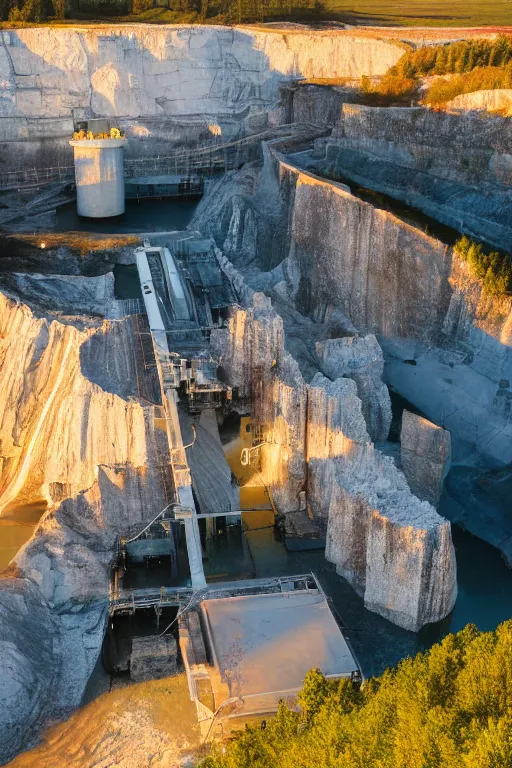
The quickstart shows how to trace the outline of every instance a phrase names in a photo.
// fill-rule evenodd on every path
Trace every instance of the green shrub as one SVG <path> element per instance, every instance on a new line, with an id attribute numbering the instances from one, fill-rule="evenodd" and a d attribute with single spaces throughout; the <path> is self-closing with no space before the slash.
<path id="1" fill-rule="evenodd" d="M 474 92 L 480 90 L 493 90 L 499 88 L 512 88 L 512 61 L 505 66 L 499 67 L 477 67 L 468 73 L 455 75 L 449 79 L 440 78 L 433 80 L 423 100 L 427 104 L 434 106 L 444 104 L 461 94 Z"/>
<path id="2" fill-rule="evenodd" d="M 137 14 L 142 13 L 149 10 L 153 8 L 155 4 L 154 0 L 133 0 L 132 7 L 132 13 Z"/>
<path id="3" fill-rule="evenodd" d="M 481 633 L 471 624 L 456 635 L 450 635 L 428 652 L 404 661 L 378 678 L 370 679 L 359 692 L 350 681 L 328 681 L 315 669 L 306 677 L 300 698 L 303 709 L 300 713 L 288 710 L 282 703 L 275 718 L 268 721 L 266 730 L 250 726 L 225 746 L 214 746 L 210 755 L 200 763 L 202 768 L 512 768 L 512 620 L 501 625 L 495 632 Z"/>
<path id="4" fill-rule="evenodd" d="M 66 14 L 67 0 L 53 0 L 54 15 L 56 19 L 64 19 Z"/>
<path id="5" fill-rule="evenodd" d="M 436 75 L 444 76 L 451 75 L 448 80 L 441 76 L 431 84 L 423 101 L 428 105 L 439 106 L 444 104 L 461 94 L 482 90 L 502 88 L 512 88 L 512 36 L 502 35 L 494 41 L 477 39 L 436 46 L 425 46 L 404 54 L 395 66 L 390 68 L 378 87 L 365 91 L 404 100 L 415 99 L 420 78 Z"/>
<path id="6" fill-rule="evenodd" d="M 481 282 L 486 292 L 497 296 L 512 291 L 512 260 L 511 255 L 495 251 L 489 252 L 481 245 L 464 236 L 455 244 L 454 249 L 460 258 L 469 264 L 471 274 Z"/>
<path id="7" fill-rule="evenodd" d="M 20 22 L 39 22 L 45 18 L 42 0 L 26 0 L 20 8 L 16 5 L 12 7 L 9 13 L 9 21 Z"/>
<path id="8" fill-rule="evenodd" d="M 396 103 L 409 105 L 411 101 L 417 100 L 418 94 L 418 88 L 419 84 L 417 79 L 407 77 L 403 74 L 394 74 L 388 72 L 376 85 L 372 85 L 371 80 L 366 76 L 362 77 L 360 83 L 361 90 L 365 97 L 365 102 L 369 104 L 382 105 L 386 105 Z"/>

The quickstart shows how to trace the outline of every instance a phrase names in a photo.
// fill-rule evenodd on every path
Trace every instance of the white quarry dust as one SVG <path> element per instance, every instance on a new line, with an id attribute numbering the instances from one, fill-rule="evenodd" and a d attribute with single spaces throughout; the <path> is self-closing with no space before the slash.
<path id="1" fill-rule="evenodd" d="M 199 744 L 199 734 L 194 707 L 189 697 L 186 675 L 123 687 L 103 695 L 78 711 L 65 722 L 52 728 L 45 733 L 41 745 L 20 755 L 8 764 L 9 768 L 55 768 L 62 766 L 68 768 L 109 768 L 114 765 L 120 768 L 172 768 L 190 765 Z"/>

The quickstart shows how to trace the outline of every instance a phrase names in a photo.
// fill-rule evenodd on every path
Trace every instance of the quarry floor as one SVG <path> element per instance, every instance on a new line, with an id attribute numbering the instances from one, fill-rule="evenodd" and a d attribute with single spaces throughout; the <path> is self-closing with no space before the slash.
<path id="1" fill-rule="evenodd" d="M 184 673 L 176 677 L 116 688 L 103 694 L 76 712 L 66 721 L 48 730 L 39 746 L 20 755 L 8 764 L 8 768 L 55 768 L 60 765 L 69 768 L 107 768 L 114 765 L 124 768 L 172 768 L 189 765 L 199 751 L 199 730 L 194 706 L 189 697 L 186 677 Z"/>

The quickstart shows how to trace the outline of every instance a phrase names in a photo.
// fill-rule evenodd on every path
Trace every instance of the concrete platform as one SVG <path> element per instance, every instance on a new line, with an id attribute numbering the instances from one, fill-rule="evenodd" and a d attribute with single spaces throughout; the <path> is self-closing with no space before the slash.
<path id="1" fill-rule="evenodd" d="M 358 666 L 331 612 L 324 596 L 318 589 L 293 591 L 271 594 L 247 595 L 205 600 L 201 604 L 201 611 L 209 642 L 215 673 L 211 675 L 214 690 L 216 707 L 234 697 L 244 699 L 236 709 L 236 717 L 275 711 L 280 699 L 294 696 L 301 689 L 305 675 L 313 668 L 319 668 L 327 676 L 335 678 L 351 676 Z"/>

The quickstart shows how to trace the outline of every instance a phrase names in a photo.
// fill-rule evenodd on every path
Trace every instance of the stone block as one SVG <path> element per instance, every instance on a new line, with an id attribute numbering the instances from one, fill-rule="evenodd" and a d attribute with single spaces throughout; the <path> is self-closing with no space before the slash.
<path id="1" fill-rule="evenodd" d="M 20 113 L 21 113 L 27 117 L 37 117 L 41 116 L 42 106 L 42 95 L 41 90 L 36 88 L 32 89 L 26 89 L 17 91 L 17 107 Z"/>
<path id="2" fill-rule="evenodd" d="M 437 507 L 439 502 L 444 479 L 448 473 L 451 462 L 451 437 L 449 432 L 424 418 L 405 410 L 402 418 L 401 441 L 401 458 L 402 468 L 413 494 Z"/>

